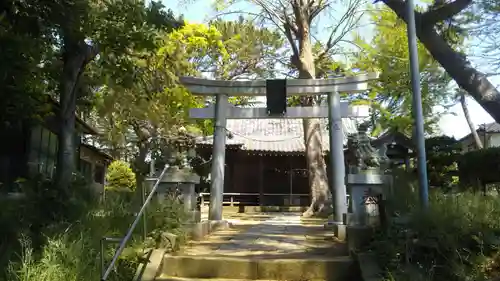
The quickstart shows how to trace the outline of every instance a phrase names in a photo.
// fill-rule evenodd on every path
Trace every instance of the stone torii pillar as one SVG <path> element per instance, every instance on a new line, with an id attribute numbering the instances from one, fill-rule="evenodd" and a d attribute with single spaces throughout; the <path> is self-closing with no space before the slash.
<path id="1" fill-rule="evenodd" d="M 226 127 L 227 119 L 285 118 L 299 119 L 310 118 L 329 118 L 331 175 L 333 176 L 331 190 L 335 200 L 335 223 L 343 225 L 343 218 L 347 211 L 347 206 L 345 182 L 345 170 L 343 144 L 342 118 L 369 116 L 369 108 L 365 106 L 351 106 L 346 102 L 341 102 L 339 93 L 353 93 L 367 91 L 369 82 L 378 79 L 378 74 L 363 74 L 358 76 L 325 79 L 265 80 L 239 81 L 228 81 L 214 80 L 190 77 L 181 77 L 180 81 L 193 95 L 210 96 L 216 95 L 216 105 L 203 108 L 194 108 L 190 110 L 190 117 L 197 119 L 215 119 L 212 160 L 209 214 L 209 220 L 222 220 L 225 157 Z M 328 106 L 292 107 L 286 107 L 286 97 L 297 95 L 322 95 L 328 92 Z M 228 96 L 267 96 L 267 108 L 241 108 L 228 105 Z"/>

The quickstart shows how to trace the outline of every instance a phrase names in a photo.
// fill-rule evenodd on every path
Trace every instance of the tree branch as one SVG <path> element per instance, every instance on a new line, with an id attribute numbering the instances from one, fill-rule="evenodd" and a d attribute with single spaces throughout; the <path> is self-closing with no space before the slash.
<path id="1" fill-rule="evenodd" d="M 338 23 L 333 29 L 330 33 L 329 37 L 325 46 L 322 52 L 317 55 L 316 60 L 319 61 L 325 57 L 330 51 L 334 47 L 344 38 L 347 33 L 351 31 L 355 28 L 361 17 L 363 13 L 360 14 L 359 17 L 355 17 L 356 12 L 357 8 L 360 4 L 361 0 L 349 0 L 349 5 L 347 10 L 342 16 Z M 335 37 L 338 31 L 341 26 L 343 26 L 341 33 Z"/>
<path id="2" fill-rule="evenodd" d="M 267 3 L 263 0 L 254 0 L 255 3 L 262 8 L 267 15 L 269 20 L 279 29 L 284 33 L 286 37 L 290 44 L 292 51 L 292 57 L 298 58 L 299 52 L 298 47 L 294 40 L 298 33 L 299 32 L 298 27 L 290 18 L 286 12 L 287 8 L 285 4 L 281 1 L 277 1 L 280 8 L 275 7 L 274 11 L 269 5 L 272 5 Z M 277 10 L 282 10 L 282 15 L 278 14 Z"/>
<path id="3" fill-rule="evenodd" d="M 435 60 L 440 63 L 453 80 L 472 97 L 498 122 L 500 122 L 500 93 L 484 74 L 474 68 L 463 54 L 454 50 L 438 32 L 432 26 L 426 25 L 422 25 L 422 14 L 415 11 L 416 27 L 417 36 Z M 399 18 L 407 22 L 406 9 L 405 10 L 406 3 L 401 0 L 381 0 L 396 13 Z"/>
<path id="4" fill-rule="evenodd" d="M 268 16 L 268 19 L 279 29 L 283 32 L 285 31 L 281 28 L 281 26 L 285 24 L 285 19 L 280 17 L 280 15 L 278 14 L 270 8 L 268 4 L 267 4 L 262 0 L 255 0 L 256 4 L 260 6 L 265 12 Z M 283 15 L 286 17 L 286 14 Z"/>
<path id="5" fill-rule="evenodd" d="M 406 4 L 404 1 L 400 0 L 383 0 L 384 3 L 396 13 L 396 15 L 406 23 L 407 23 L 408 19 L 407 18 L 406 8 Z M 421 23 L 421 18 L 422 14 L 419 12 L 415 12 L 415 19 L 417 27 L 418 28 L 420 21 Z"/>
<path id="6" fill-rule="evenodd" d="M 472 0 L 456 0 L 452 2 L 435 9 L 432 9 L 422 14 L 422 23 L 427 26 L 432 26 L 439 22 L 445 21 L 445 20 L 449 19 L 458 14 L 468 7 L 472 2 Z"/>
<path id="7" fill-rule="evenodd" d="M 299 51 L 297 46 L 293 39 L 292 28 L 291 24 L 289 21 L 288 17 L 286 17 L 286 22 L 284 25 L 285 35 L 287 38 L 291 46 L 292 50 L 292 54 L 293 56 L 298 58 L 299 54 Z"/>

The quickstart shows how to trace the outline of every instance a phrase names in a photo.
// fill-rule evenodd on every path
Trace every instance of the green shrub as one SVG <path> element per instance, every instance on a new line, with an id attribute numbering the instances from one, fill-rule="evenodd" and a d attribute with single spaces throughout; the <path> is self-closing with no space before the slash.
<path id="1" fill-rule="evenodd" d="M 453 138 L 446 136 L 435 137 L 426 139 L 426 152 L 428 176 L 430 186 L 437 187 L 448 190 L 457 184 L 458 169 L 457 164 L 460 154 L 461 149 L 460 144 Z"/>
<path id="2" fill-rule="evenodd" d="M 106 176 L 106 190 L 115 191 L 131 191 L 135 190 L 136 186 L 136 178 L 134 173 L 128 163 L 123 161 L 118 160 L 111 163 L 108 168 Z"/>
<path id="3" fill-rule="evenodd" d="M 46 242 L 38 253 L 34 248 L 31 241 L 27 236 L 21 239 L 22 249 L 20 261 L 10 263 L 7 280 L 18 281 L 44 280 L 49 281 L 67 280 L 71 281 L 84 280 L 99 280 L 99 264 L 100 238 L 107 235 L 114 236 L 122 235 L 129 225 L 131 216 L 124 212 L 124 207 L 116 205 L 113 209 L 98 208 L 90 211 L 88 215 L 81 218 L 81 221 L 70 224 L 62 223 L 54 224 L 42 230 L 46 238 Z M 107 253 L 116 248 L 116 244 L 106 246 Z M 123 270 L 119 270 L 119 276 Z"/>
<path id="4" fill-rule="evenodd" d="M 134 219 L 130 201 L 118 196 L 98 201 L 86 186 L 76 186 L 79 182 L 75 180 L 75 186 L 66 191 L 53 192 L 54 186 L 48 181 L 38 181 L 28 182 L 22 187 L 27 197 L 22 201 L 17 201 L 4 204 L 0 213 L 0 245 L 13 245 L 18 241 L 17 247 L 11 247 L 8 252 L 4 252 L 3 259 L 9 263 L 0 264 L 0 281 L 59 281 L 100 280 L 100 242 L 102 237 L 123 237 Z M 163 232 L 170 231 L 182 234 L 179 228 L 184 216 L 180 203 L 168 200 L 162 204 L 155 202 L 150 205 L 147 214 L 149 238 L 146 242 L 142 240 L 141 224 L 140 223 L 119 260 L 116 268 L 108 280 L 131 280 L 139 262 L 142 260 L 146 247 L 164 246 Z M 105 258 L 108 265 L 117 246 L 117 243 L 108 243 L 105 248 Z"/>
<path id="5" fill-rule="evenodd" d="M 386 204 L 388 211 L 396 215 L 398 215 L 402 213 L 406 213 L 418 206 L 418 188 L 417 175 L 414 173 L 410 173 L 406 171 L 402 168 L 397 168 L 392 170 L 393 182 L 393 187 L 390 192 L 391 196 L 390 198 L 398 198 L 398 200 L 387 200 Z"/>
<path id="6" fill-rule="evenodd" d="M 51 229 L 56 225 L 66 225 L 70 222 L 77 221 L 88 212 L 88 210 L 98 202 L 96 195 L 85 183 L 79 175 L 75 174 L 71 186 L 68 188 L 60 189 L 50 181 L 41 176 L 28 180 L 23 180 L 20 186 L 20 191 L 25 196 L 21 199 L 14 200 L 2 199 L 2 212 L 0 212 L 0 281 L 5 273 L 3 269 L 10 260 L 15 260 L 22 246 L 17 242 L 23 237 L 30 240 L 30 244 L 34 252 L 38 253 L 47 241 L 47 236 L 42 231 Z"/>
<path id="7" fill-rule="evenodd" d="M 500 219 L 500 201 L 497 197 L 480 195 L 467 192 L 461 193 L 445 194 L 439 190 L 431 192 L 429 208 L 425 210 L 419 208 L 415 201 L 417 190 L 400 191 L 398 195 L 388 200 L 398 202 L 405 201 L 412 202 L 412 207 L 406 210 L 404 223 L 393 224 L 386 230 L 378 233 L 371 246 L 371 250 L 375 251 L 379 262 L 387 272 L 388 280 L 417 280 L 442 281 L 496 280 L 500 275 Z"/>
<path id="8" fill-rule="evenodd" d="M 7 236 L 16 236 L 20 233 L 24 233 L 34 240 L 39 240 L 34 236 L 39 236 L 40 232 L 39 230 L 55 222 L 68 221 L 73 221 L 79 219 L 96 201 L 96 195 L 81 179 L 78 175 L 75 175 L 69 188 L 60 189 L 55 186 L 52 181 L 48 180 L 41 176 L 36 177 L 30 180 L 23 180 L 20 186 L 20 191 L 24 197 L 16 200 L 10 200 L 6 199 L 2 200 L 2 212 L 0 212 L 0 238 Z"/>
<path id="9" fill-rule="evenodd" d="M 468 152 L 462 155 L 459 162 L 459 169 L 460 183 L 465 186 L 470 185 L 474 186 L 487 184 L 491 183 L 500 182 L 500 147 L 495 147 Z"/>

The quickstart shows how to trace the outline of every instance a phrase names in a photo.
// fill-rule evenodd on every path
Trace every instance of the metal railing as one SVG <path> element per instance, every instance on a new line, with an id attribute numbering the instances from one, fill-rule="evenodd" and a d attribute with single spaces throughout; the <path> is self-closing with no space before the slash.
<path id="1" fill-rule="evenodd" d="M 259 197 L 282 197 L 290 200 L 290 205 L 293 198 L 298 198 L 307 197 L 311 196 L 309 194 L 291 193 L 223 193 L 223 199 L 229 198 L 229 201 L 223 200 L 223 204 L 228 204 L 231 206 L 243 204 L 254 203 L 259 203 Z M 210 193 L 199 193 L 200 201 L 201 201 L 200 205 L 205 206 L 209 204 L 209 201 Z M 234 199 L 238 197 L 254 198 L 256 200 L 245 202 L 239 202 Z"/>
<path id="2" fill-rule="evenodd" d="M 143 216 L 160 183 L 163 177 L 167 170 L 168 167 L 167 164 L 158 178 L 144 202 L 141 208 L 137 214 L 135 219 L 129 228 L 126 234 L 123 238 L 116 238 L 104 237 L 101 241 L 101 281 L 106 281 L 113 269 L 118 260 L 119 257 L 125 248 L 127 243 L 130 239 L 137 225 Z M 118 242 L 119 241 L 120 243 L 109 265 L 105 268 L 104 254 L 105 242 Z"/>
<path id="3" fill-rule="evenodd" d="M 230 206 L 237 205 L 243 203 L 235 200 L 236 197 L 246 197 L 250 198 L 251 197 L 255 198 L 254 203 L 258 203 L 258 198 L 262 196 L 263 197 L 276 197 L 289 198 L 290 204 L 293 200 L 293 199 L 306 197 L 307 199 L 311 194 L 293 193 L 236 193 L 223 193 L 223 199 L 230 198 L 229 201 L 223 200 L 223 204 L 229 204 Z M 205 206 L 209 205 L 209 201 L 210 193 L 199 193 L 200 201 L 201 201 L 200 205 Z M 349 194 L 346 194 L 347 198 L 350 198 Z M 246 203 L 251 203 L 249 202 L 243 202 Z"/>

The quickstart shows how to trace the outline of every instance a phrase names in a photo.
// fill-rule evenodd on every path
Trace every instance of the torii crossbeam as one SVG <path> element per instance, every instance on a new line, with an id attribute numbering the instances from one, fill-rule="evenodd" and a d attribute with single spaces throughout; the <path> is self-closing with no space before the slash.
<path id="1" fill-rule="evenodd" d="M 343 143 L 342 118 L 349 117 L 356 118 L 369 116 L 369 108 L 365 106 L 351 106 L 346 102 L 340 102 L 339 92 L 346 93 L 355 93 L 365 91 L 369 89 L 368 83 L 378 79 L 378 74 L 371 73 L 348 77 L 325 79 L 264 80 L 242 81 L 228 81 L 214 80 L 190 77 L 183 77 L 179 80 L 192 94 L 204 96 L 216 96 L 216 106 L 201 108 L 194 108 L 190 110 L 190 118 L 209 119 L 215 118 L 213 144 L 209 214 L 209 220 L 222 220 L 224 173 L 225 159 L 226 127 L 227 119 L 283 118 L 329 118 L 329 124 L 331 173 L 333 177 L 331 188 L 335 198 L 335 223 L 343 224 L 343 218 L 347 211 Z M 286 97 L 300 95 L 322 95 L 328 93 L 328 106 L 292 107 L 286 107 Z M 266 108 L 240 108 L 228 105 L 228 96 L 267 96 L 268 103 Z"/>

